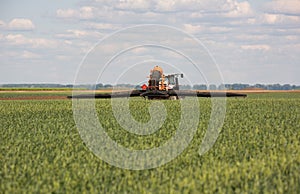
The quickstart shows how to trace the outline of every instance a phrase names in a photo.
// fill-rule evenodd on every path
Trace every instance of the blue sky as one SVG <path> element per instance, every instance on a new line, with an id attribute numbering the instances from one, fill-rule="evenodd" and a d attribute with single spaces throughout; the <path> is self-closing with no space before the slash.
<path id="1" fill-rule="evenodd" d="M 300 84 L 300 0 L 255 0 L 251 1 L 237 0 L 170 0 L 166 1 L 150 0 L 98 0 L 76 1 L 39 1 L 35 0 L 21 1 L 11 0 L 0 2 L 0 84 L 9 83 L 73 83 L 80 63 L 89 50 L 101 39 L 117 30 L 143 24 L 161 24 L 177 28 L 195 37 L 203 43 L 218 64 L 225 83 L 281 83 Z M 132 52 L 128 59 L 118 64 L 130 67 L 140 59 L 145 61 L 144 55 L 151 56 L 154 61 L 165 61 L 165 65 L 173 63 L 172 59 L 163 57 L 162 52 L 156 52 L 148 48 L 146 52 Z M 113 78 L 118 77 L 117 72 L 118 66 L 107 69 L 107 78 L 97 81 L 114 83 Z M 124 77 L 123 82 L 132 83 L 140 80 L 132 79 L 135 75 L 135 71 L 128 71 L 128 75 Z M 142 61 L 140 74 L 146 78 L 152 63 L 142 66 Z M 119 40 L 110 41 L 111 52 L 121 44 Z M 179 69 L 183 69 L 192 77 L 198 73 L 182 65 Z M 98 59 L 99 69 L 106 62 L 101 60 L 106 53 L 102 51 Z M 183 49 L 188 49 L 188 44 L 179 41 Z M 197 58 L 196 53 L 191 52 L 192 57 Z M 130 33 L 124 40 L 130 40 Z M 166 67 L 168 71 L 177 70 L 170 68 Z"/>

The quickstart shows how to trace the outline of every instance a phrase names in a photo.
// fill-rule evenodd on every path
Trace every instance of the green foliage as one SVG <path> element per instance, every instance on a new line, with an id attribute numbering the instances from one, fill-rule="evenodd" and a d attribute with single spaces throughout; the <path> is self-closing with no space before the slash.
<path id="1" fill-rule="evenodd" d="M 26 91 L 22 92 L 18 91 L 17 92 L 11 91 L 0 92 L 0 98 L 15 98 L 32 97 L 39 97 L 46 96 L 44 97 L 51 96 L 65 96 L 72 95 L 72 91 L 67 91 L 68 90 L 64 91 Z"/>
<path id="2" fill-rule="evenodd" d="M 16 101 L 0 101 L 0 130 L 1 134 L 0 147 L 0 193 L 84 193 L 88 192 L 101 193 L 246 193 L 300 193 L 300 98 L 296 96 L 277 96 L 273 93 L 274 98 L 252 95 L 248 98 L 237 98 L 227 99 L 227 113 L 223 128 L 216 143 L 210 151 L 203 156 L 198 156 L 198 150 L 208 125 L 210 114 L 210 99 L 199 99 L 201 112 L 200 121 L 197 132 L 188 148 L 179 156 L 169 163 L 158 168 L 140 171 L 130 171 L 111 166 L 98 158 L 85 146 L 80 137 L 73 119 L 72 110 L 72 102 L 68 100 Z M 131 134 L 124 130 L 114 118 L 110 105 L 110 100 L 96 100 L 99 119 L 112 139 L 122 145 L 132 149 L 142 149 L 156 147 L 161 145 L 174 135 L 180 119 L 180 101 L 162 101 L 169 113 L 161 130 L 145 137 Z M 132 115 L 137 121 L 146 122 L 150 119 L 148 108 L 151 102 L 138 98 L 133 98 L 130 102 L 130 108 Z"/>

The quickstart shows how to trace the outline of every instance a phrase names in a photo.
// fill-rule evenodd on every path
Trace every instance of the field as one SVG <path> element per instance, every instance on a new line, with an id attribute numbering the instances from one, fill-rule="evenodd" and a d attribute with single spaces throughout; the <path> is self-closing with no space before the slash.
<path id="1" fill-rule="evenodd" d="M 84 193 L 88 192 L 105 193 L 269 193 L 300 193 L 300 93 L 273 93 L 251 94 L 246 98 L 228 98 L 226 118 L 221 132 L 211 151 L 200 157 L 198 151 L 209 121 L 211 104 L 210 99 L 204 98 L 199 99 L 201 110 L 198 129 L 191 142 L 184 152 L 172 161 L 157 168 L 137 171 L 118 168 L 110 165 L 96 157 L 86 146 L 81 139 L 73 118 L 72 101 L 67 99 L 41 99 L 46 96 L 63 96 L 69 93 L 65 92 L 53 92 L 38 94 L 33 92 L 21 93 L 8 92 L 0 93 L 0 101 L 0 129 L 1 133 L 0 148 L 0 193 Z M 100 99 L 95 101 L 99 119 L 109 136 L 121 145 L 125 146 L 131 149 L 148 149 L 160 146 L 174 135 L 180 119 L 179 101 L 163 101 L 168 113 L 166 120 L 161 129 L 153 134 L 145 137 L 131 134 L 120 127 L 114 118 L 110 105 L 110 100 Z M 136 120 L 142 122 L 146 122 L 151 118 L 147 110 L 151 102 L 138 98 L 133 98 L 130 102 L 131 113 Z M 37 96 L 42 96 L 40 100 Z"/>

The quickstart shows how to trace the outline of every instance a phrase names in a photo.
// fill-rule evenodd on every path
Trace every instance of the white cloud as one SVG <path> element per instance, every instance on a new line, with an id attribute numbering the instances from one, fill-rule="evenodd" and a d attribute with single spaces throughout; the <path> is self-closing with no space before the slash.
<path id="1" fill-rule="evenodd" d="M 36 59 L 41 58 L 41 55 L 37 54 L 27 50 L 24 50 L 20 51 L 7 51 L 1 52 L 0 56 L 3 57 L 11 58 L 16 59 L 16 58 L 23 59 Z"/>
<path id="2" fill-rule="evenodd" d="M 242 34 L 235 36 L 238 40 L 245 41 L 263 41 L 267 39 L 268 37 L 269 39 L 268 35 L 264 34 L 259 35 L 255 34 Z"/>
<path id="3" fill-rule="evenodd" d="M 148 0 L 121 0 L 123 1 L 119 1 L 116 5 L 116 8 L 126 10 L 137 10 L 141 11 L 141 10 L 145 11 L 149 9 L 151 5 L 152 2 Z"/>
<path id="4" fill-rule="evenodd" d="M 216 26 L 208 26 L 196 24 L 184 24 L 183 27 L 186 32 L 191 34 L 195 34 L 203 32 L 206 33 L 223 33 L 231 31 L 232 29 L 228 27 Z"/>
<path id="5" fill-rule="evenodd" d="M 267 51 L 271 49 L 271 48 L 270 46 L 265 44 L 260 44 L 262 45 L 243 45 L 240 47 L 244 50 L 256 50 Z"/>
<path id="6" fill-rule="evenodd" d="M 30 19 L 20 18 L 16 18 L 12 20 L 11 20 L 8 25 L 8 28 L 11 30 L 33 30 L 35 27 L 33 23 Z"/>
<path id="7" fill-rule="evenodd" d="M 72 45 L 73 43 L 73 42 L 69 40 L 66 40 L 63 42 L 67 45 Z"/>
<path id="8" fill-rule="evenodd" d="M 4 21 L 0 20 L 0 29 L 3 28 L 7 27 L 6 26 L 6 23 Z"/>
<path id="9" fill-rule="evenodd" d="M 264 14 L 262 18 L 262 22 L 266 24 L 299 24 L 300 22 L 300 17 L 298 16 L 291 16 L 280 14 Z"/>
<path id="10" fill-rule="evenodd" d="M 80 10 L 68 9 L 58 9 L 56 12 L 57 17 L 61 18 L 70 19 L 91 19 L 95 17 L 96 8 L 88 6 L 84 6 L 79 9 Z"/>
<path id="11" fill-rule="evenodd" d="M 86 27 L 90 29 L 105 30 L 116 30 L 121 28 L 121 26 L 116 24 L 104 23 L 97 23 L 91 22 L 87 24 L 86 23 Z"/>
<path id="12" fill-rule="evenodd" d="M 264 17 L 264 21 L 269 24 L 273 24 L 277 22 L 278 18 L 278 15 L 272 14 L 265 14 Z"/>
<path id="13" fill-rule="evenodd" d="M 247 1 L 239 2 L 235 0 L 170 0 L 114 0 L 110 1 L 104 0 L 95 0 L 93 6 L 82 7 L 76 10 L 74 9 L 58 9 L 56 13 L 58 17 L 63 18 L 91 19 L 100 18 L 104 17 L 112 20 L 116 18 L 126 19 L 126 17 L 130 17 L 130 13 L 134 13 L 134 17 L 135 21 L 137 18 L 141 19 L 145 17 L 144 13 L 148 13 L 148 17 L 156 17 L 158 13 L 166 13 L 173 12 L 180 13 L 189 12 L 190 17 L 197 18 L 201 17 L 206 14 L 210 16 L 214 15 L 218 17 L 229 17 L 233 18 L 240 17 L 246 17 L 250 15 L 253 15 L 253 11 L 250 5 Z M 160 18 L 161 21 L 165 20 L 169 17 L 166 15 Z"/>
<path id="14" fill-rule="evenodd" d="M 40 58 L 40 55 L 36 54 L 37 53 L 30 52 L 25 50 L 25 52 L 24 50 L 20 56 L 23 58 L 28 59 L 33 59 Z"/>
<path id="15" fill-rule="evenodd" d="M 239 17 L 241 18 L 237 18 L 234 20 L 228 21 L 228 24 L 235 26 L 241 27 L 242 26 L 246 26 L 244 25 L 248 26 L 257 24 L 259 20 L 253 16 L 254 17 L 245 18 Z"/>
<path id="16" fill-rule="evenodd" d="M 57 17 L 64 18 L 76 18 L 78 16 L 78 12 L 76 10 L 72 9 L 58 9 L 56 12 Z"/>
<path id="17" fill-rule="evenodd" d="M 224 15 L 227 17 L 232 17 L 232 18 L 249 16 L 253 15 L 253 11 L 250 4 L 248 3 L 250 2 L 244 1 L 246 2 L 241 2 L 239 3 L 231 0 L 227 2 L 231 2 L 232 6 L 231 10 L 227 13 Z"/>
<path id="18" fill-rule="evenodd" d="M 156 10 L 161 11 L 176 11 L 177 9 L 177 5 L 175 0 L 170 0 L 166 1 L 161 1 L 157 2 L 156 6 Z"/>
<path id="19" fill-rule="evenodd" d="M 82 7 L 81 6 L 79 13 L 79 17 L 82 19 L 90 19 L 94 17 L 94 14 L 95 8 L 86 6 Z"/>
<path id="20" fill-rule="evenodd" d="M 146 48 L 140 47 L 141 48 L 136 48 L 131 51 L 135 54 L 142 54 L 146 52 L 148 50 Z"/>
<path id="21" fill-rule="evenodd" d="M 156 11 L 165 12 L 172 12 L 177 11 L 175 12 L 186 11 L 207 12 L 226 11 L 231 6 L 227 4 L 232 4 L 232 0 L 200 0 L 202 1 L 196 0 L 170 0 L 166 1 L 156 0 L 154 2 L 153 0 L 154 7 Z"/>
<path id="22" fill-rule="evenodd" d="M 31 48 L 55 48 L 57 47 L 57 43 L 55 41 L 41 38 L 28 38 L 21 34 L 9 34 L 4 37 L 4 38 L 7 43 L 11 45 L 22 46 L 27 46 Z"/>
<path id="23" fill-rule="evenodd" d="M 286 38 L 286 39 L 291 41 L 295 41 L 299 40 L 300 37 L 295 35 L 289 35 L 284 37 Z"/>
<path id="24" fill-rule="evenodd" d="M 200 25 L 185 24 L 183 25 L 184 29 L 187 33 L 194 34 L 198 33 L 204 30 L 204 27 Z"/>
<path id="25" fill-rule="evenodd" d="M 266 6 L 267 12 L 280 13 L 290 15 L 288 14 L 295 15 L 300 15 L 300 0 L 274 0 L 274 1 L 267 3 Z"/>
<path id="26" fill-rule="evenodd" d="M 68 29 L 66 33 L 57 34 L 56 37 L 60 38 L 69 39 L 87 38 L 99 38 L 103 36 L 101 33 L 97 32 L 89 31 L 74 29 L 70 29 L 69 31 Z"/>
<path id="27" fill-rule="evenodd" d="M 228 32 L 232 30 L 232 28 L 219 26 L 215 26 L 207 28 L 209 29 L 209 32 L 220 33 Z"/>

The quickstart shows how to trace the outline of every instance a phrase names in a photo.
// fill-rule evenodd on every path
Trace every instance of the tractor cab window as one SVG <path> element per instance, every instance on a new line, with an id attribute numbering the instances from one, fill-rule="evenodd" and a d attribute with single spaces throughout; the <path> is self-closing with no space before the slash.
<path id="1" fill-rule="evenodd" d="M 175 85 L 175 77 L 173 76 L 169 76 L 168 79 L 170 85 Z"/>

